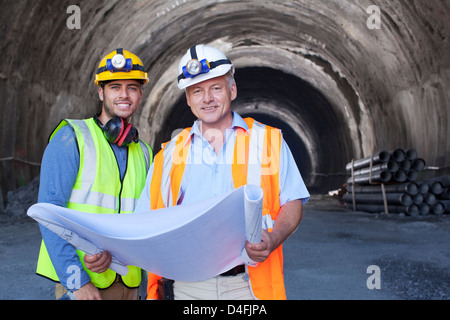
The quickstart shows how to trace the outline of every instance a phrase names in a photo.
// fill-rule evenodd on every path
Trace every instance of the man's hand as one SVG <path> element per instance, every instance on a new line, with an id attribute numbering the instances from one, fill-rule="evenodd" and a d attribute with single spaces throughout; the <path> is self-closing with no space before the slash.
<path id="1" fill-rule="evenodd" d="M 268 231 L 263 229 L 261 236 L 261 243 L 250 243 L 246 240 L 245 248 L 250 259 L 256 262 L 262 262 L 266 260 L 269 256 L 271 252 L 275 249 L 274 246 L 273 240 L 271 235 Z"/>
<path id="2" fill-rule="evenodd" d="M 246 242 L 245 248 L 250 259 L 256 262 L 264 262 L 274 250 L 278 248 L 297 228 L 303 216 L 303 207 L 302 200 L 294 200 L 288 202 L 282 206 L 274 225 L 272 232 L 262 229 L 261 243 L 252 243 Z"/>
<path id="3" fill-rule="evenodd" d="M 88 283 L 79 289 L 73 292 L 74 296 L 75 296 L 76 300 L 102 300 L 102 298 L 98 289 L 92 282 L 88 282 Z"/>
<path id="4" fill-rule="evenodd" d="M 86 268 L 93 272 L 100 273 L 105 272 L 110 266 L 112 261 L 112 257 L 110 252 L 108 251 L 103 251 L 102 253 L 98 253 L 94 255 L 90 256 L 92 255 L 85 254 L 84 258 L 83 258 Z"/>

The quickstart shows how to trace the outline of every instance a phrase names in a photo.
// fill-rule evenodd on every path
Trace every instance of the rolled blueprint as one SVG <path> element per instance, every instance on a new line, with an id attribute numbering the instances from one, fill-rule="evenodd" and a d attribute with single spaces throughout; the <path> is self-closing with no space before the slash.
<path id="1" fill-rule="evenodd" d="M 262 223 L 262 208 L 263 204 L 262 200 L 263 196 L 263 192 L 261 188 L 255 185 L 246 185 L 244 195 L 245 216 L 246 228 L 246 234 L 247 240 L 251 243 L 261 243 Z M 254 261 L 248 256 L 247 252 L 244 247 L 241 256 L 242 261 L 249 266 L 256 267 L 259 263 Z"/>
<path id="2" fill-rule="evenodd" d="M 245 248 L 245 241 L 259 242 L 261 238 L 262 196 L 262 189 L 258 186 L 247 185 L 234 190 L 227 194 L 195 203 L 156 210 L 129 214 L 90 214 L 45 203 L 38 203 L 29 208 L 27 214 L 66 240 L 74 244 L 76 248 L 91 254 L 105 250 L 110 251 L 116 265 L 110 268 L 120 273 L 125 271 L 120 267 L 133 265 L 166 278 L 183 281 L 198 281 L 208 279 L 224 272 L 244 262 L 241 255 Z"/>
<path id="3" fill-rule="evenodd" d="M 247 240 L 251 243 L 257 243 L 261 242 L 262 224 L 262 220 L 263 192 L 261 188 L 255 185 L 245 185 L 244 199 L 245 213 L 246 229 Z"/>

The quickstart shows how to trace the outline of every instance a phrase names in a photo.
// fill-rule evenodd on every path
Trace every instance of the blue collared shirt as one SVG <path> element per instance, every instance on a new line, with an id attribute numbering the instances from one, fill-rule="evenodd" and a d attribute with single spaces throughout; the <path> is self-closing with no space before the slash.
<path id="1" fill-rule="evenodd" d="M 181 185 L 181 195 L 178 204 L 184 204 L 193 203 L 230 192 L 234 189 L 231 164 L 235 145 L 237 128 L 242 128 L 248 131 L 248 126 L 241 116 L 233 111 L 233 119 L 231 127 L 226 129 L 224 138 L 225 140 L 222 148 L 217 154 L 211 145 L 202 135 L 199 127 L 200 123 L 198 120 L 194 122 L 190 132 L 191 144 Z M 283 138 L 282 141 L 279 173 L 280 189 L 280 206 L 289 201 L 300 199 L 305 203 L 309 198 L 309 194 L 290 150 Z M 154 166 L 152 164 L 150 168 L 145 186 L 135 209 L 135 212 L 148 211 L 150 207 L 150 184 Z"/>

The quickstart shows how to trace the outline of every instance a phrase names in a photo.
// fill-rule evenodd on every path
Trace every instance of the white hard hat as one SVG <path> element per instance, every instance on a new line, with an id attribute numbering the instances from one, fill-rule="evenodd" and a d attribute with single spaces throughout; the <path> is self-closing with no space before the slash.
<path id="1" fill-rule="evenodd" d="M 190 48 L 182 58 L 179 64 L 178 71 L 179 71 L 178 82 L 178 88 L 183 89 L 192 85 L 206 80 L 224 75 L 231 70 L 232 74 L 234 74 L 234 67 L 230 60 L 226 57 L 224 53 L 215 48 L 202 45 L 197 45 Z"/>

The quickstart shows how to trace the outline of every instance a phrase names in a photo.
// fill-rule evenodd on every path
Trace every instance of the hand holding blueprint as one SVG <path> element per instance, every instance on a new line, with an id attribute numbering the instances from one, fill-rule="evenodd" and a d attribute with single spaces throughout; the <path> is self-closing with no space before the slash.
<path id="1" fill-rule="evenodd" d="M 263 191 L 258 185 L 246 185 L 227 194 L 201 202 L 145 212 L 137 212 L 130 214 L 90 214 L 40 202 L 30 207 L 26 214 L 57 234 L 80 250 L 90 254 L 106 250 L 111 252 L 113 259 L 111 269 L 122 275 L 128 271 L 126 266 L 133 265 L 166 278 L 183 281 L 198 281 L 208 279 L 228 270 L 239 264 L 246 263 L 252 266 L 257 265 L 249 259 L 244 248 L 246 240 L 253 243 L 261 242 Z"/>

